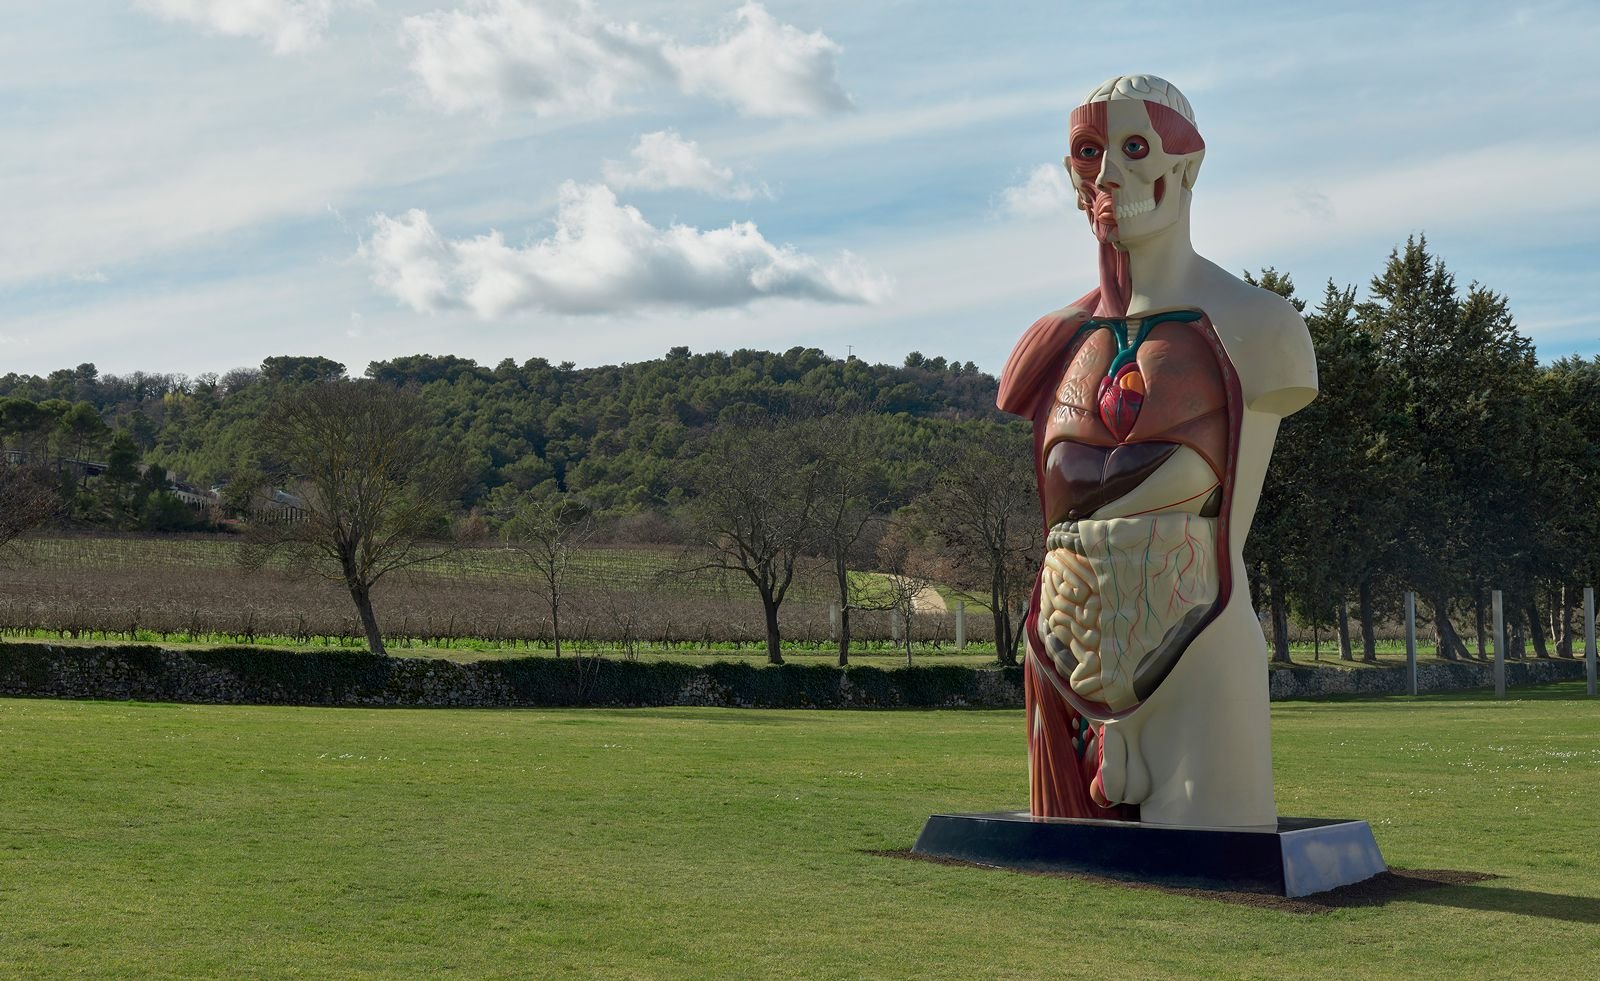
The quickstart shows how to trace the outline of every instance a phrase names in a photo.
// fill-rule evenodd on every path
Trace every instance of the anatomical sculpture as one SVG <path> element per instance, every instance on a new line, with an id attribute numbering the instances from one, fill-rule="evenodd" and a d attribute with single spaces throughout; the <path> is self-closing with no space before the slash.
<path id="1" fill-rule="evenodd" d="M 1218 827 L 1275 827 L 1264 638 L 1248 592 L 1242 554 L 1280 420 L 1316 397 L 1316 367 L 1308 331 L 1295 309 L 1280 297 L 1242 282 L 1193 251 L 1189 209 L 1205 150 L 1188 101 L 1173 85 L 1151 75 L 1132 75 L 1107 80 L 1071 113 L 1066 167 L 1099 245 L 1099 287 L 1037 322 L 1020 339 L 1001 377 L 1000 408 L 1031 420 L 1047 550 L 1027 622 L 1026 690 L 1032 815 L 1043 817 L 1134 819 L 1160 824 Z"/>

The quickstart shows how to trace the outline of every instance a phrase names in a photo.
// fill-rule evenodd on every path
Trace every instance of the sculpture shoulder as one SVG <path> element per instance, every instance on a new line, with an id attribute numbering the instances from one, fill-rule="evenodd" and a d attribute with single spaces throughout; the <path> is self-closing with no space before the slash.
<path id="1" fill-rule="evenodd" d="M 1001 375 L 997 405 L 1002 411 L 1026 417 L 1031 416 L 1037 404 L 1041 387 L 1055 385 L 1069 345 L 1078 328 L 1092 315 L 1081 301 L 1040 317 L 1022 336 L 1015 346 Z"/>
<path id="2" fill-rule="evenodd" d="M 1228 287 L 1208 290 L 1210 302 L 1204 307 L 1237 373 L 1247 408 L 1280 417 L 1289 415 L 1308 405 L 1317 395 L 1317 370 L 1315 354 L 1306 324 L 1294 306 L 1277 294 L 1228 276 Z"/>

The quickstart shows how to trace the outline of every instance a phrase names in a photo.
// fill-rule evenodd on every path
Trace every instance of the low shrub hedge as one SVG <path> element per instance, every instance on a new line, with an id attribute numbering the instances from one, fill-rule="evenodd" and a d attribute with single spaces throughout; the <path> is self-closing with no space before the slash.
<path id="1" fill-rule="evenodd" d="M 468 663 L 378 656 L 363 651 L 332 649 L 303 652 L 259 647 L 171 650 L 152 645 L 66 646 L 27 642 L 0 644 L 0 695 L 215 703 L 424 707 L 688 706 L 774 708 L 1021 707 L 1022 669 L 949 666 L 897 667 L 807 665 L 759 666 L 744 662 L 639 662 L 608 658 L 539 656 Z M 1392 667 L 1350 670 L 1277 668 L 1268 672 L 1273 700 L 1348 695 L 1396 694 L 1407 690 L 1405 670 Z M 1492 669 L 1481 664 L 1419 666 L 1419 690 L 1433 692 L 1493 686 Z M 1543 660 L 1507 664 L 1507 683 L 1514 686 L 1583 678 L 1582 661 Z"/>
<path id="2" fill-rule="evenodd" d="M 978 669 L 955 666 L 883 668 L 818 665 L 757 666 L 742 662 L 636 662 L 612 658 L 539 656 L 467 663 L 389 657 L 348 650 L 293 651 L 253 647 L 171 650 L 146 645 L 60 646 L 43 643 L 0 643 L 0 695 L 254 704 L 514 707 L 635 706 L 687 705 L 772 708 L 1013 707 L 1022 705 L 1021 668 Z"/>

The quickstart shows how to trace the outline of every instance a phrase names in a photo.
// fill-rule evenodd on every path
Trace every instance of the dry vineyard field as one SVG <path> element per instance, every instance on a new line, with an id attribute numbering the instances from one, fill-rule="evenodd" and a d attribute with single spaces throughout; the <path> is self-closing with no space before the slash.
<path id="1" fill-rule="evenodd" d="M 362 630 L 347 595 L 339 585 L 297 575 L 280 563 L 255 572 L 242 567 L 238 539 L 221 536 L 57 536 L 31 539 L 0 561 L 0 633 L 58 639 L 361 646 Z M 562 612 L 562 641 L 575 649 L 649 655 L 740 654 L 765 647 L 761 608 L 745 581 L 733 575 L 678 575 L 671 571 L 692 563 L 677 549 L 598 547 L 582 550 L 574 559 Z M 375 593 L 375 606 L 386 637 L 394 647 L 454 652 L 453 656 L 524 654 L 549 648 L 551 621 L 530 569 L 510 550 L 482 548 L 459 552 L 385 581 Z M 798 582 L 781 611 L 786 648 L 825 655 L 831 648 L 828 583 L 816 574 Z M 889 615 L 878 611 L 852 615 L 852 631 L 860 654 L 894 656 Z M 928 613 L 913 618 L 912 636 L 919 653 L 954 654 L 953 616 Z M 979 608 L 966 620 L 970 645 L 963 659 L 993 660 L 992 629 Z"/>

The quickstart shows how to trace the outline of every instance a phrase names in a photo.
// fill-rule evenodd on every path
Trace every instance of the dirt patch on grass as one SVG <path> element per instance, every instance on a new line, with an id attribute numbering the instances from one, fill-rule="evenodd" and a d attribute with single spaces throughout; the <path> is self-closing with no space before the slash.
<path id="1" fill-rule="evenodd" d="M 1238 905 L 1302 914 L 1324 913 L 1341 908 L 1378 906 L 1421 892 L 1452 886 L 1465 885 L 1498 878 L 1490 873 L 1455 870 L 1392 869 L 1369 879 L 1312 896 L 1289 898 L 1269 893 L 1184 887 L 1068 871 L 1012 869 L 920 854 L 907 849 L 867 850 L 866 854 L 878 857 L 906 859 L 936 864 L 1007 871 L 1019 874 L 1077 880 L 1083 882 L 1207 899 Z"/>

